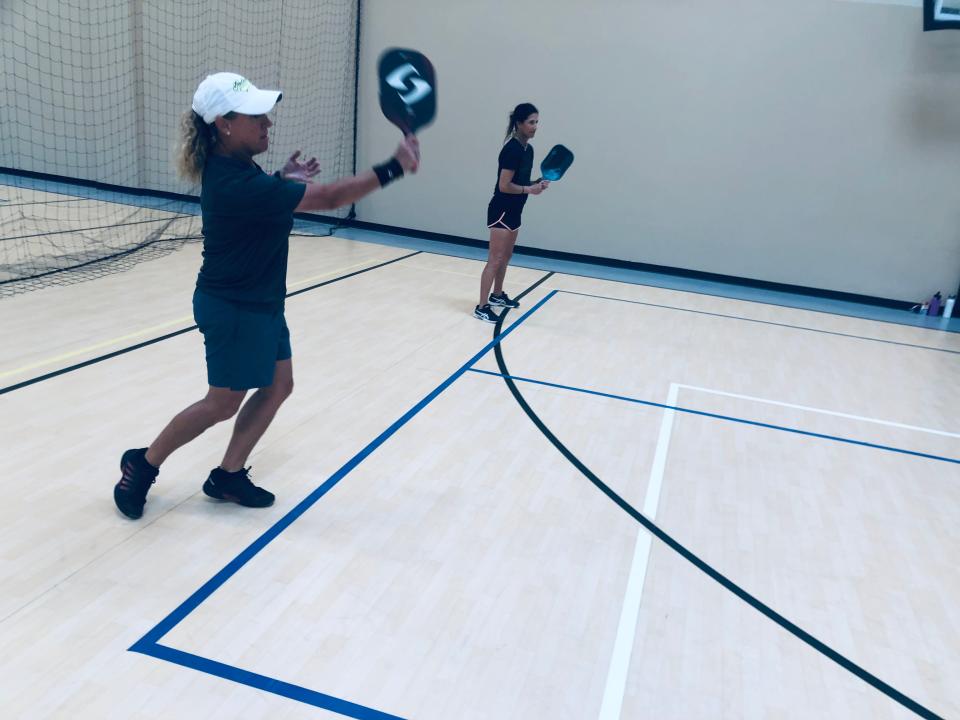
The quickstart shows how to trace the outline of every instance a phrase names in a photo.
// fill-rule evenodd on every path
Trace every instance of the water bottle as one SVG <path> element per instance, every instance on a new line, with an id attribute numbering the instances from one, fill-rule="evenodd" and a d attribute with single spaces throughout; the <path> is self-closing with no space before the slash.
<path id="1" fill-rule="evenodd" d="M 933 316 L 938 316 L 940 310 L 942 297 L 939 291 L 931 298 L 929 305 L 928 311 L 928 315 Z"/>
<path id="2" fill-rule="evenodd" d="M 948 297 L 945 306 L 943 316 L 946 320 L 953 316 L 952 315 L 956 298 L 957 297 L 952 295 Z"/>

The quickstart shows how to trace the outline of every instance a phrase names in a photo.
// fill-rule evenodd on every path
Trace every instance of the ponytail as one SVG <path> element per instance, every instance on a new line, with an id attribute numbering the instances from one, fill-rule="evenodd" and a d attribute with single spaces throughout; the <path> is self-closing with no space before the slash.
<path id="1" fill-rule="evenodd" d="M 180 122 L 180 140 L 176 157 L 176 168 L 179 175 L 184 179 L 195 184 L 200 182 L 207 158 L 215 141 L 215 126 L 207 125 L 201 116 L 191 109 L 182 114 Z"/>
<path id="2" fill-rule="evenodd" d="M 179 144 L 176 155 L 176 168 L 179 175 L 184 179 L 195 184 L 200 182 L 207 159 L 217 141 L 217 130 L 214 124 L 207 124 L 200 115 L 191 109 L 182 114 L 180 122 L 180 133 Z M 222 116 L 228 120 L 233 117 L 235 113 L 231 112 Z"/>

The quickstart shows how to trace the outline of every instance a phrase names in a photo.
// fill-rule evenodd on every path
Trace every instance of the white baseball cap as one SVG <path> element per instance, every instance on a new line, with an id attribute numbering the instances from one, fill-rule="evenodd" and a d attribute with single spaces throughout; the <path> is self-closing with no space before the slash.
<path id="1" fill-rule="evenodd" d="M 216 117 L 232 112 L 236 112 L 247 115 L 259 115 L 269 112 L 282 97 L 282 92 L 277 90 L 262 90 L 257 88 L 245 78 L 235 73 L 221 72 L 207 76 L 199 85 L 193 97 L 192 108 L 208 124 L 213 123 Z"/>

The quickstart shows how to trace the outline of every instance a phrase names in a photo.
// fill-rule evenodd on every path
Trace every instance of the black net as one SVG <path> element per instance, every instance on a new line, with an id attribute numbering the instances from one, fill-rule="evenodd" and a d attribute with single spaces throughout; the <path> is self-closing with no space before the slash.
<path id="1" fill-rule="evenodd" d="M 272 114 L 271 149 L 256 159 L 267 171 L 278 169 L 295 148 L 320 159 L 326 181 L 352 172 L 354 161 L 354 112 L 357 0 L 277 0 L 185 1 L 107 0 L 48 3 L 43 0 L 6 0 L 0 4 L 0 48 L 4 70 L 0 84 L 0 190 L 0 295 L 112 273 L 199 239 L 198 206 L 170 197 L 197 194 L 199 190 L 176 177 L 173 160 L 181 114 L 189 109 L 193 91 L 205 75 L 219 71 L 240 72 L 261 88 L 283 89 L 284 98 Z"/>

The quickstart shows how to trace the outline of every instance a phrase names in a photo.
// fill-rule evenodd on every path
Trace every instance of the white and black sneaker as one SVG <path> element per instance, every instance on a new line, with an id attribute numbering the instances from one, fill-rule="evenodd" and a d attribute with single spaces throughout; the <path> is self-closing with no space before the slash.
<path id="1" fill-rule="evenodd" d="M 490 294 L 488 300 L 490 305 L 494 306 L 510 308 L 518 308 L 520 305 L 518 301 L 510 298 L 504 291 L 499 294 Z"/>
<path id="2" fill-rule="evenodd" d="M 490 304 L 486 304 L 481 307 L 479 305 L 475 307 L 474 314 L 475 317 L 484 321 L 492 323 L 499 322 L 500 316 L 492 309 Z"/>

